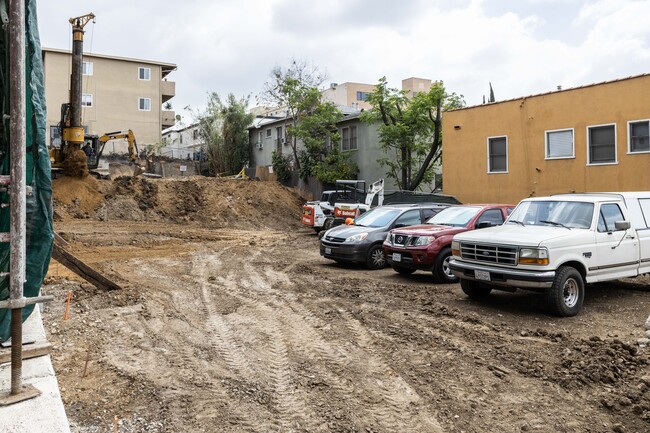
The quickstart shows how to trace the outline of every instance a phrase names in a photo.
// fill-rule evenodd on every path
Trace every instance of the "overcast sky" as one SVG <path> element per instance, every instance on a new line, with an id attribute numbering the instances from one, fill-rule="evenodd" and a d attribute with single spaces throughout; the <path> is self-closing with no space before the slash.
<path id="1" fill-rule="evenodd" d="M 358 82 L 375 84 L 384 74 L 392 87 L 400 87 L 403 78 L 416 77 L 443 80 L 448 89 L 464 95 L 468 105 L 480 104 L 492 84 L 497 101 L 553 90 L 559 85 L 565 88 L 650 72 L 650 0 L 242 0 L 41 0 L 37 2 L 41 42 L 44 47 L 71 49 L 71 29 L 67 19 L 93 12 L 97 22 L 87 24 L 84 50 L 100 54 L 148 59 L 177 64 L 178 69 L 168 77 L 176 83 L 176 95 L 171 101 L 178 115 L 186 105 L 201 110 L 205 105 L 208 92 L 215 91 L 224 96 L 231 92 L 239 97 L 250 94 L 252 106 L 273 66 L 287 66 L 293 58 L 308 60 L 327 73 L 329 83 Z"/>

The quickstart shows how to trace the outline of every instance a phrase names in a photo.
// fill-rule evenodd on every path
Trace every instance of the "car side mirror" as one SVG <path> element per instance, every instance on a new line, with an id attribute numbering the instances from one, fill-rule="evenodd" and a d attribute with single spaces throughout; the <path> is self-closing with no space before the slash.
<path id="1" fill-rule="evenodd" d="M 491 222 L 487 221 L 482 221 L 484 222 L 480 222 L 476 227 L 476 229 L 479 229 L 491 227 L 494 225 Z"/>
<path id="2" fill-rule="evenodd" d="M 616 221 L 615 224 L 615 230 L 620 231 L 624 230 L 628 230 L 631 226 L 631 223 L 628 221 Z"/>

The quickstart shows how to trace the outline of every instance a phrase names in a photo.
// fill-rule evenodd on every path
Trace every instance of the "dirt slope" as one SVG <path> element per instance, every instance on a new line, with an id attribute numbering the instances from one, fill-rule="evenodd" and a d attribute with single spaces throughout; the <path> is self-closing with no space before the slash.
<path id="1" fill-rule="evenodd" d="M 311 230 L 299 228 L 297 198 L 281 186 L 268 183 L 195 179 L 120 181 L 111 186 L 100 181 L 93 190 L 100 199 L 92 206 L 74 198 L 63 208 L 64 194 L 56 193 L 61 220 L 55 224 L 79 256 L 121 284 L 124 291 L 101 292 L 53 265 L 44 292 L 58 297 L 43 315 L 54 349 L 53 360 L 74 432 L 111 432 L 116 416 L 120 432 L 650 432 L 650 353 L 637 344 L 650 311 L 649 278 L 590 286 L 582 314 L 564 320 L 547 316 L 540 296 L 532 293 L 496 293 L 484 302 L 469 301 L 456 285 L 435 285 L 425 272 L 403 277 L 390 270 L 369 271 L 359 266 L 339 266 L 318 256 L 318 240 Z M 62 321 L 68 290 L 73 292 L 70 320 Z"/>

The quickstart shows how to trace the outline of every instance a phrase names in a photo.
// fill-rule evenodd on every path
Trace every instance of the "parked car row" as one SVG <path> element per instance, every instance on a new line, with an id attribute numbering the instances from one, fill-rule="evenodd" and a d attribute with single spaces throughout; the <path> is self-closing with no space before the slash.
<path id="1" fill-rule="evenodd" d="M 389 265 L 398 273 L 408 275 L 420 270 L 432 273 L 434 280 L 441 283 L 459 282 L 464 293 L 474 299 L 484 298 L 493 290 L 513 291 L 519 289 L 538 291 L 544 295 L 550 312 L 559 316 L 573 316 L 579 312 L 584 301 L 585 284 L 650 274 L 650 192 L 623 192 L 619 193 L 566 194 L 525 199 L 516 206 L 504 204 L 471 205 L 423 204 L 380 206 L 358 217 L 350 224 L 329 229 L 321 240 L 320 253 L 326 258 L 341 262 L 361 262 L 371 269 L 378 269 Z"/>
<path id="2" fill-rule="evenodd" d="M 363 263 L 370 269 L 379 269 L 389 265 L 397 272 L 407 275 L 419 270 L 430 271 L 438 282 L 449 283 L 455 282 L 459 279 L 450 272 L 448 264 L 451 253 L 450 245 L 454 234 L 473 229 L 502 224 L 514 206 L 510 205 L 453 205 L 437 203 L 420 204 L 392 205 L 382 206 L 371 210 L 357 217 L 352 224 L 339 226 L 328 230 L 321 239 L 320 254 L 324 257 L 338 262 Z"/>

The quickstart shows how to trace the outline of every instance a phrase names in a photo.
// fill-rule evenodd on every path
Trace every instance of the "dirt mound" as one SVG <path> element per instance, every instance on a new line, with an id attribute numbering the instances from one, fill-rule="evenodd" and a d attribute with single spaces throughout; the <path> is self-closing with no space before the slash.
<path id="1" fill-rule="evenodd" d="M 99 209 L 104 202 L 104 195 L 101 190 L 102 186 L 98 180 L 92 177 L 81 178 L 64 176 L 53 180 L 53 196 L 55 208 L 57 215 L 69 216 L 75 218 L 87 218 L 93 216 L 96 210 Z"/>
<path id="2" fill-rule="evenodd" d="M 112 181 L 63 178 L 57 181 L 54 186 L 55 208 L 58 214 L 64 214 L 76 218 L 95 218 L 103 220 L 124 220 L 185 223 L 191 222 L 214 228 L 231 227 L 242 229 L 266 228 L 284 230 L 299 226 L 301 198 L 290 190 L 276 183 L 194 176 L 186 178 L 152 179 L 140 177 L 120 177 Z"/>

